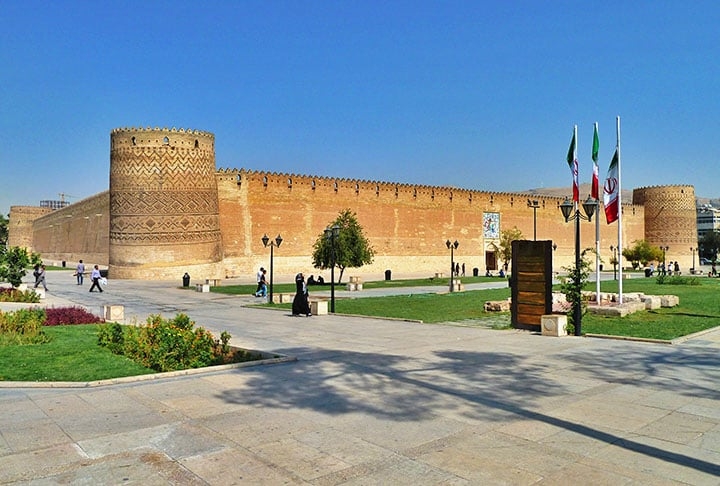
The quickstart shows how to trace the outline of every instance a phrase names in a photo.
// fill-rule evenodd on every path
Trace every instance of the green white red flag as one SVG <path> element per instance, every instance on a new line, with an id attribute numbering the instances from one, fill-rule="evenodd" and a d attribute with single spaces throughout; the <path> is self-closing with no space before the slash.
<path id="1" fill-rule="evenodd" d="M 619 190 L 620 186 L 619 175 L 619 159 L 618 148 L 616 148 L 608 172 L 604 187 L 603 200 L 607 223 L 610 224 L 617 220 L 619 216 Z"/>
<path id="2" fill-rule="evenodd" d="M 579 203 L 579 184 L 578 169 L 577 146 L 576 142 L 577 136 L 577 126 L 574 126 L 573 136 L 568 152 L 567 157 L 567 161 L 573 177 L 573 200 L 575 203 Z"/>
<path id="3" fill-rule="evenodd" d="M 594 123 L 594 131 L 592 149 L 593 171 L 591 187 L 591 197 L 594 199 L 599 200 L 599 173 L 598 160 L 599 146 L 598 127 L 598 123 Z"/>

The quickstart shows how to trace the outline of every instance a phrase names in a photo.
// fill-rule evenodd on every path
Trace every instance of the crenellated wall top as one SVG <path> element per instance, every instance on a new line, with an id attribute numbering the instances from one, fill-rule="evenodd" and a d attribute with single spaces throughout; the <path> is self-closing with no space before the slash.
<path id="1" fill-rule="evenodd" d="M 214 151 L 214 134 L 200 130 L 168 128 L 116 128 L 111 131 L 111 150 L 141 148 L 166 149 L 196 149 Z"/>
<path id="2" fill-rule="evenodd" d="M 183 134 L 202 135 L 202 136 L 214 138 L 214 134 L 210 132 L 192 129 L 177 128 L 173 127 L 169 129 L 166 127 L 161 128 L 157 127 L 153 128 L 154 127 L 126 127 L 116 128 L 111 130 L 111 134 L 120 133 L 165 133 L 176 134 L 178 133 Z"/>
<path id="3" fill-rule="evenodd" d="M 289 187 L 306 185 L 312 187 L 332 186 L 352 189 L 356 191 L 363 189 L 371 189 L 377 192 L 414 193 L 452 194 L 472 199 L 472 195 L 486 195 L 497 200 L 518 198 L 523 199 L 533 199 L 562 202 L 565 197 L 528 191 L 521 192 L 477 190 L 450 186 L 434 186 L 430 185 L 337 177 L 266 171 L 241 168 L 219 168 L 217 171 L 218 175 L 231 176 L 240 183 L 243 179 L 259 181 L 266 185 L 281 185 Z M 623 206 L 634 206 L 630 203 L 623 203 Z"/>

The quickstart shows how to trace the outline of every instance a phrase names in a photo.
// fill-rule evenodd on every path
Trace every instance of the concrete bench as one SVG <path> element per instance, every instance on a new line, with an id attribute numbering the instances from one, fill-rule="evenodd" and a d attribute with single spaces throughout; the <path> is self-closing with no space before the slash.
<path id="1" fill-rule="evenodd" d="M 124 305 L 103 305 L 103 316 L 105 321 L 118 322 L 124 321 Z"/>
<path id="2" fill-rule="evenodd" d="M 212 278 L 205 279 L 205 285 L 216 286 L 221 286 L 222 279 Z"/>
<path id="3" fill-rule="evenodd" d="M 210 292 L 210 285 L 208 284 L 196 284 L 196 291 L 205 293 Z"/>
<path id="4" fill-rule="evenodd" d="M 325 300 L 314 300 L 310 302 L 311 314 L 314 315 L 328 315 L 328 302 Z"/>

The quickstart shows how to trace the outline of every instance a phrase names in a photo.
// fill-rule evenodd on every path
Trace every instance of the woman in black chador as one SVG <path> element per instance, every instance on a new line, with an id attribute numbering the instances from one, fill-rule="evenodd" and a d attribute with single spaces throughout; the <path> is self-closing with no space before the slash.
<path id="1" fill-rule="evenodd" d="M 311 313 L 308 298 L 308 293 L 303 274 L 297 274 L 295 279 L 296 287 L 296 294 L 293 301 L 292 312 L 294 316 L 302 315 L 311 316 Z"/>

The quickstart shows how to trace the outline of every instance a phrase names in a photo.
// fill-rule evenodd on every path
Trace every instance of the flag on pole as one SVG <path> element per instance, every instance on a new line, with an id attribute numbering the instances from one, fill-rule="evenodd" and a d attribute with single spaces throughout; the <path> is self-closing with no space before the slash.
<path id="1" fill-rule="evenodd" d="M 591 197 L 594 199 L 599 200 L 599 177 L 598 156 L 599 149 L 598 126 L 597 121 L 594 125 L 594 131 L 592 149 L 593 171 L 591 189 Z"/>
<path id="2" fill-rule="evenodd" d="M 578 167 L 577 151 L 576 142 L 577 130 L 577 126 L 575 126 L 571 143 L 568 152 L 567 157 L 567 161 L 573 176 L 573 201 L 579 204 L 579 190 Z"/>
<path id="3" fill-rule="evenodd" d="M 607 178 L 605 182 L 604 189 L 603 200 L 607 223 L 610 224 L 617 220 L 619 216 L 619 159 L 618 148 L 616 148 L 608 172 Z"/>

